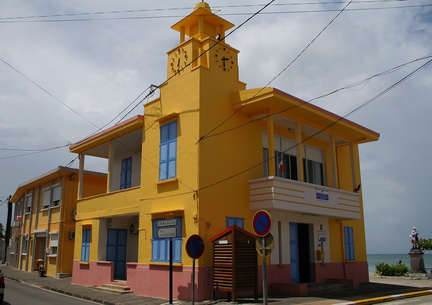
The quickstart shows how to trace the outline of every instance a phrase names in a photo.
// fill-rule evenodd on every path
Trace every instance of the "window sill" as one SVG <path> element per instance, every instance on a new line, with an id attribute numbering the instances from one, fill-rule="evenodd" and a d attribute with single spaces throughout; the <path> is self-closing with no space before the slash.
<path id="1" fill-rule="evenodd" d="M 84 262 L 80 261 L 79 264 L 82 265 L 89 265 L 89 262 Z"/>
<path id="2" fill-rule="evenodd" d="M 152 266 L 169 266 L 169 263 L 167 262 L 150 262 L 149 265 Z M 183 263 L 173 263 L 173 266 L 180 267 L 184 266 L 183 265 Z"/>
<path id="3" fill-rule="evenodd" d="M 171 178 L 173 179 L 162 180 L 157 182 L 156 185 L 162 185 L 167 184 L 174 183 L 178 182 L 178 178 Z"/>
<path id="4" fill-rule="evenodd" d="M 59 208 L 61 206 L 57 205 L 59 206 L 50 206 L 50 209 Z"/>
<path id="5" fill-rule="evenodd" d="M 46 256 L 50 258 L 57 257 L 57 254 L 53 255 L 55 254 L 51 255 L 48 255 Z"/>

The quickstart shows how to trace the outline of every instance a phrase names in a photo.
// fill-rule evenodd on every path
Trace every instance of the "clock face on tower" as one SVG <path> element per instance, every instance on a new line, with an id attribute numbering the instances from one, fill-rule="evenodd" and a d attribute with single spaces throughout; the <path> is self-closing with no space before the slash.
<path id="1" fill-rule="evenodd" d="M 187 53 L 183 48 L 179 48 L 173 52 L 170 56 L 170 64 L 172 72 L 175 73 L 179 72 L 188 65 L 188 58 Z"/>
<path id="2" fill-rule="evenodd" d="M 215 58 L 216 66 L 224 71 L 229 71 L 233 69 L 234 67 L 234 52 L 233 52 L 227 48 L 222 46 L 218 46 L 220 47 L 216 47 L 215 56 L 214 54 Z"/>

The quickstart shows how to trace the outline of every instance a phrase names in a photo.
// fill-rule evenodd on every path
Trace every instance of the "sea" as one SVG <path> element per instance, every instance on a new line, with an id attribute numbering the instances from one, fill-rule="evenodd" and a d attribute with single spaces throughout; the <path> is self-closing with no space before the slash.
<path id="1" fill-rule="evenodd" d="M 402 261 L 402 263 L 409 267 L 410 267 L 410 258 L 409 254 L 367 254 L 369 272 L 375 272 L 376 270 L 375 265 L 381 263 L 386 263 L 390 265 L 395 265 Z M 424 260 L 425 269 L 428 270 L 432 269 L 432 254 L 424 254 L 423 258 Z"/>

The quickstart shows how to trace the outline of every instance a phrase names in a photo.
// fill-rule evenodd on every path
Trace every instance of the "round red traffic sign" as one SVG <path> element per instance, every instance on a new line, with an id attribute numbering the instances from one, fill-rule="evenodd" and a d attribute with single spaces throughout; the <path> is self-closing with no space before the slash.
<path id="1" fill-rule="evenodd" d="M 257 211 L 253 217 L 253 228 L 256 234 L 260 237 L 264 237 L 270 232 L 271 226 L 271 217 L 270 215 L 267 211 L 263 210 L 259 210 L 261 211 Z"/>
<path id="2" fill-rule="evenodd" d="M 203 240 L 200 236 L 195 234 L 196 235 L 191 235 L 188 239 L 186 243 L 186 251 L 189 256 L 193 259 L 195 259 L 200 258 L 204 251 L 204 244 Z"/>

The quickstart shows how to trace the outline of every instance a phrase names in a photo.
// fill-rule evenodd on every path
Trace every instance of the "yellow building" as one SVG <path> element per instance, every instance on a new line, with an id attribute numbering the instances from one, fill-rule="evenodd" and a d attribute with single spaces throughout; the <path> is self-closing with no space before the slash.
<path id="1" fill-rule="evenodd" d="M 234 25 L 213 14 L 206 2 L 199 2 L 193 12 L 171 27 L 180 33 L 179 45 L 168 51 L 167 74 L 169 79 L 159 87 L 160 97 L 144 105 L 144 116 L 137 116 L 71 146 L 71 151 L 80 155 L 80 172 L 84 170 L 85 155 L 108 159 L 107 193 L 92 197 L 79 194 L 73 275 L 73 283 L 99 287 L 117 279 L 126 280 L 128 286 L 137 294 L 168 298 L 168 247 L 170 238 L 173 244 L 173 263 L 174 299 L 190 300 L 192 260 L 186 253 L 185 244 L 188 237 L 197 233 L 205 240 L 205 252 L 197 261 L 197 300 L 211 299 L 212 293 L 212 245 L 208 240 L 233 224 L 253 233 L 252 217 L 257 210 L 267 210 L 272 217 L 274 242 L 274 249 L 267 261 L 269 292 L 303 291 L 302 283 L 323 282 L 330 278 L 350 281 L 352 285 L 368 281 L 358 145 L 378 140 L 379 134 L 274 88 L 249 89 L 239 80 L 238 51 L 226 43 L 225 34 Z"/>
<path id="2" fill-rule="evenodd" d="M 65 167 L 59 167 L 51 171 L 20 185 L 11 199 L 15 206 L 13 229 L 11 241 L 9 263 L 20 270 L 29 271 L 36 271 L 39 259 L 43 259 L 47 275 L 59 277 L 71 275 L 74 247 L 76 207 L 78 184 L 78 170 Z M 84 184 L 88 186 L 86 197 L 106 191 L 106 174 L 91 172 L 84 172 Z"/>

